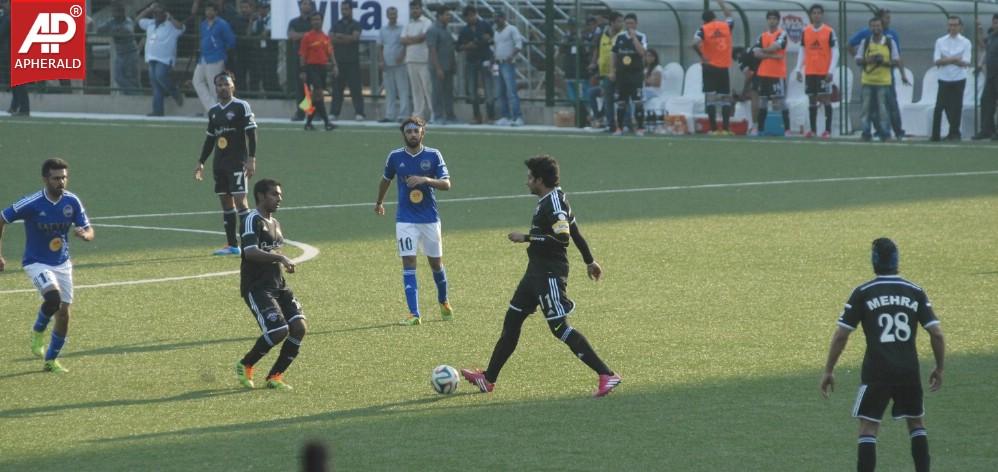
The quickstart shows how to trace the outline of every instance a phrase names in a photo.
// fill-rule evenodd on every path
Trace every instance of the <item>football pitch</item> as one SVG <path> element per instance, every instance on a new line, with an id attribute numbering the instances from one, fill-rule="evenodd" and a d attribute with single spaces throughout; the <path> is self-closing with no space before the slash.
<path id="1" fill-rule="evenodd" d="M 394 325 L 406 313 L 392 215 L 377 217 L 372 208 L 386 153 L 402 144 L 397 128 L 359 128 L 311 133 L 283 124 L 260 125 L 257 176 L 281 180 L 285 199 L 278 214 L 286 237 L 303 244 L 285 250 L 306 260 L 287 279 L 304 306 L 310 330 L 286 378 L 295 391 L 243 390 L 231 370 L 260 333 L 238 292 L 238 258 L 210 256 L 225 240 L 211 181 L 196 184 L 191 177 L 204 135 L 203 124 L 32 119 L 0 122 L 0 206 L 40 188 L 39 166 L 46 157 L 65 157 L 71 165 L 69 189 L 81 197 L 96 228 L 94 243 L 71 240 L 76 289 L 69 340 L 60 359 L 71 372 L 63 376 L 41 373 L 42 362 L 29 353 L 29 330 L 40 300 L 20 268 L 24 228 L 11 224 L 2 243 L 9 270 L 0 274 L 0 324 L 8 330 L 0 349 L 0 470 L 76 471 L 141 470 L 296 470 L 302 443 L 316 439 L 328 444 L 337 470 L 543 470 L 838 471 L 855 469 L 857 424 L 851 416 L 865 341 L 855 332 L 837 368 L 837 388 L 830 401 L 821 400 L 817 387 L 836 318 L 854 286 L 872 277 L 868 245 L 879 236 L 895 238 L 901 250 L 901 273 L 925 288 L 946 332 L 948 350 L 943 389 L 926 395 L 926 420 L 935 470 L 998 471 L 998 375 L 998 329 L 994 321 L 998 264 L 998 147 L 990 146 L 681 138 L 637 138 L 428 129 L 426 144 L 441 149 L 453 179 L 453 190 L 438 193 L 454 321 L 439 322 L 433 280 L 423 257 L 419 264 L 420 302 L 427 322 L 415 328 Z M 606 398 L 592 399 L 597 377 L 534 317 L 527 321 L 517 349 L 491 394 L 480 394 L 466 382 L 452 395 L 437 395 L 427 383 L 431 369 L 439 364 L 484 368 L 499 334 L 507 304 L 527 263 L 525 247 L 506 241 L 508 231 L 528 231 L 535 200 L 526 193 L 524 158 L 549 152 L 561 161 L 563 187 L 606 278 L 589 282 L 577 250 L 568 249 L 573 266 L 568 292 L 579 306 L 569 319 L 625 382 Z M 905 424 L 887 421 L 881 430 L 877 461 L 882 471 L 912 469 Z M 918 329 L 923 381 L 933 366 L 927 333 Z M 271 366 L 276 349 L 258 365 L 258 378 Z"/>

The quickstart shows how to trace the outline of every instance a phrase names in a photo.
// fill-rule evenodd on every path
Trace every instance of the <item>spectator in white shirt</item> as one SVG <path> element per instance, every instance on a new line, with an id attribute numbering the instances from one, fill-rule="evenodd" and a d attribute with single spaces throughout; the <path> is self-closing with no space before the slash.
<path id="1" fill-rule="evenodd" d="M 426 33 L 432 26 L 432 22 L 423 15 L 422 5 L 419 0 L 414 0 L 409 3 L 410 11 L 410 20 L 404 27 L 401 38 L 401 42 L 405 47 L 405 61 L 411 90 L 413 106 L 413 115 L 428 121 L 433 114 L 432 101 L 432 85 L 429 64 L 429 52 L 426 42 Z"/>
<path id="2" fill-rule="evenodd" d="M 496 13 L 495 21 L 496 23 L 494 40 L 495 50 L 495 59 L 498 66 L 498 77 L 496 77 L 496 97 L 500 104 L 501 118 L 495 124 L 500 125 L 522 126 L 523 122 L 517 88 L 515 59 L 523 46 L 523 40 L 522 36 L 516 27 L 508 24 L 505 13 L 500 11 Z"/>
<path id="3" fill-rule="evenodd" d="M 949 126 L 949 131 L 946 140 L 959 141 L 961 137 L 960 129 L 963 97 L 967 78 L 967 69 L 971 64 L 972 45 L 970 41 L 960 33 L 963 27 L 961 18 L 951 15 L 948 20 L 948 34 L 936 40 L 934 50 L 934 65 L 939 68 L 938 73 L 938 91 L 933 116 L 931 141 L 940 141 L 941 121 L 942 114 L 945 110 Z"/>
<path id="4" fill-rule="evenodd" d="M 149 75 L 153 93 L 153 108 L 149 116 L 164 116 L 164 96 L 172 96 L 179 107 L 183 104 L 183 96 L 173 84 L 170 78 L 170 73 L 175 62 L 177 49 L 177 40 L 185 32 L 185 26 L 177 20 L 159 4 L 154 2 L 137 15 L 139 27 L 146 32 L 145 51 L 145 59 L 149 68 Z"/>

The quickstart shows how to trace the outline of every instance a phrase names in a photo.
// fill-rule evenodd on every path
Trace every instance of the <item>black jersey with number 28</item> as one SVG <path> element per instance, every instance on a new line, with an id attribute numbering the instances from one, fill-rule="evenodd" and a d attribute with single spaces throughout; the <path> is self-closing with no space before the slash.
<path id="1" fill-rule="evenodd" d="M 866 338 L 866 348 L 861 377 L 863 384 L 913 385 L 920 383 L 918 356 L 916 350 L 917 323 L 927 328 L 939 323 L 925 292 L 918 286 L 899 276 L 880 276 L 859 286 L 854 290 L 838 320 L 838 325 L 851 331 L 861 324 Z"/>

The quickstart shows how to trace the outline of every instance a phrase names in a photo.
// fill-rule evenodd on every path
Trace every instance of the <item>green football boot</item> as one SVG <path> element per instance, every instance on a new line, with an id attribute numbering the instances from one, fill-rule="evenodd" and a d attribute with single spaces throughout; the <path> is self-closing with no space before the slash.
<path id="1" fill-rule="evenodd" d="M 267 378 L 267 387 L 271 389 L 288 391 L 293 390 L 293 387 L 283 381 L 283 378 L 282 374 L 276 374 Z"/>
<path id="2" fill-rule="evenodd" d="M 397 324 L 405 326 L 417 326 L 421 324 L 421 317 L 410 314 L 404 319 Z"/>
<path id="3" fill-rule="evenodd" d="M 241 385 L 245 387 L 250 389 L 254 388 L 253 377 L 253 366 L 244 366 L 241 362 L 237 362 L 235 367 L 235 371 L 238 380 Z"/>
<path id="4" fill-rule="evenodd" d="M 50 361 L 46 361 L 44 365 L 44 371 L 47 372 L 57 373 L 61 374 L 62 373 L 67 373 L 70 371 L 65 368 L 56 360 L 52 360 Z"/>
<path id="5" fill-rule="evenodd" d="M 441 317 L 443 321 L 449 321 L 453 319 L 453 310 L 449 302 L 446 301 L 440 304 L 440 311 Z"/>
<path id="6" fill-rule="evenodd" d="M 44 344 L 44 332 L 37 332 L 32 329 L 31 340 L 31 351 L 35 356 L 40 358 L 44 356 L 45 345 Z"/>

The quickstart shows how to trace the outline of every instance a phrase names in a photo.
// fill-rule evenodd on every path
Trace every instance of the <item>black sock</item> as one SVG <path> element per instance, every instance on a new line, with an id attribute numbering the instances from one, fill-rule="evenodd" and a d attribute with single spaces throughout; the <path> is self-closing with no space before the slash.
<path id="1" fill-rule="evenodd" d="M 238 226 L 236 227 L 237 231 L 237 240 L 241 237 L 243 232 L 242 230 L 245 226 L 245 220 L 248 215 L 250 211 L 249 209 L 238 210 Z"/>
<path id="2" fill-rule="evenodd" d="M 930 468 L 930 459 L 927 436 L 925 428 L 916 428 L 910 432 L 911 440 L 911 452 L 914 462 L 916 472 L 929 472 Z"/>
<path id="3" fill-rule="evenodd" d="M 644 106 L 642 100 L 636 100 L 634 106 L 635 110 L 634 112 L 637 125 L 637 129 L 644 129 L 645 124 L 644 123 L 645 117 Z"/>
<path id="4" fill-rule="evenodd" d="M 763 106 L 759 108 L 757 115 L 758 128 L 760 132 L 765 132 L 765 123 L 768 112 L 767 107 Z"/>
<path id="5" fill-rule="evenodd" d="M 874 472 L 876 465 L 876 444 L 877 440 L 876 436 L 861 435 L 859 436 L 857 469 L 858 472 Z"/>
<path id="6" fill-rule="evenodd" d="M 782 119 L 785 131 L 789 131 L 790 129 L 790 119 L 789 110 L 787 109 L 783 109 L 782 112 Z"/>
<path id="7" fill-rule="evenodd" d="M 563 340 L 577 357 L 594 371 L 601 375 L 613 375 L 613 373 L 597 355 L 583 334 L 573 328 L 568 328 L 570 331 L 565 338 L 563 335 Z"/>
<path id="8" fill-rule="evenodd" d="M 515 350 L 519 339 L 522 325 L 526 318 L 526 314 L 510 309 L 506 312 L 502 333 L 497 342 L 490 359 L 488 368 L 485 372 L 486 379 L 490 382 L 496 382 L 500 371 L 506 362 Z"/>
<path id="9" fill-rule="evenodd" d="M 716 107 L 717 106 L 713 105 L 706 106 L 706 110 L 708 117 L 710 129 L 713 131 L 717 131 L 716 118 Z"/>
<path id="10" fill-rule="evenodd" d="M 825 131 L 830 133 L 832 125 L 832 106 L 829 104 L 824 104 L 825 126 Z"/>
<path id="11" fill-rule="evenodd" d="M 268 378 L 286 371 L 299 353 L 301 340 L 288 336 L 283 343 L 279 356 L 279 357 L 270 371 Z"/>
<path id="12" fill-rule="evenodd" d="M 252 349 L 245 355 L 241 362 L 244 366 L 253 366 L 271 350 L 272 346 L 267 342 L 262 335 L 256 342 Z"/>
<path id="13" fill-rule="evenodd" d="M 730 121 L 731 107 L 727 105 L 722 107 L 722 122 L 724 130 L 729 130 Z"/>
<path id="14" fill-rule="evenodd" d="M 627 104 L 625 100 L 624 102 L 618 102 L 617 106 L 616 115 L 616 125 L 617 129 L 623 129 L 625 121 L 625 117 L 627 108 Z"/>
<path id="15" fill-rule="evenodd" d="M 817 119 L 817 105 L 809 105 L 809 121 L 810 129 L 812 133 L 816 133 L 816 129 L 817 125 L 816 121 Z"/>
<path id="16" fill-rule="evenodd" d="M 329 124 L 328 114 L 325 107 L 324 101 L 325 100 L 321 99 L 314 104 L 315 110 L 315 114 L 318 114 L 325 124 Z"/>
<path id="17" fill-rule="evenodd" d="M 236 233 L 237 213 L 235 209 L 230 209 L 228 210 L 223 210 L 223 223 L 228 245 L 234 247 L 238 246 L 238 241 L 236 237 Z"/>

